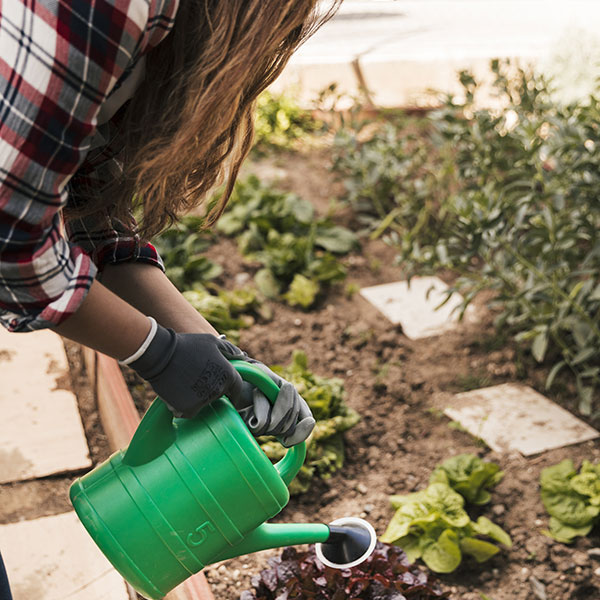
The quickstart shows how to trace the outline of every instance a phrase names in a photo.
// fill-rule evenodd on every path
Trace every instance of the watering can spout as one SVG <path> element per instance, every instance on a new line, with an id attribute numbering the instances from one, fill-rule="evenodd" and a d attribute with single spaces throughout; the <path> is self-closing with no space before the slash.
<path id="1" fill-rule="evenodd" d="M 214 558 L 210 564 L 243 555 L 264 550 L 299 544 L 306 544 L 324 542 L 330 537 L 330 531 L 328 526 L 324 524 L 278 524 L 264 523 L 245 536 L 243 540 Z"/>
<path id="2" fill-rule="evenodd" d="M 339 569 L 348 568 L 359 564 L 371 555 L 375 547 L 377 539 L 376 534 L 372 526 L 362 519 L 351 517 L 344 517 L 336 520 L 329 525 L 323 524 L 262 524 L 251 532 L 241 541 L 216 557 L 209 564 L 263 550 L 301 544 L 316 544 L 316 552 L 318 557 L 325 565 Z"/>

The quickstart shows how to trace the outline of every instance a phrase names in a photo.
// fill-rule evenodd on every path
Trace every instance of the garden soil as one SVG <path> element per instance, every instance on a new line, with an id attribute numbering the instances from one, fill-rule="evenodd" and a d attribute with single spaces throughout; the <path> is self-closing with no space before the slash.
<path id="1" fill-rule="evenodd" d="M 548 520 L 539 497 L 538 481 L 541 469 L 568 457 L 578 466 L 582 459 L 600 461 L 600 446 L 593 441 L 531 457 L 495 453 L 444 417 L 442 411 L 448 394 L 516 380 L 547 394 L 544 389 L 546 371 L 506 339 L 497 336 L 483 297 L 478 302 L 479 321 L 443 335 L 412 342 L 352 289 L 402 279 L 402 268 L 394 263 L 394 250 L 379 241 L 363 242 L 362 250 L 345 258 L 348 280 L 328 293 L 312 312 L 304 312 L 273 302 L 273 319 L 242 331 L 240 347 L 267 364 L 288 364 L 294 349 L 305 350 L 314 373 L 344 379 L 347 404 L 361 413 L 361 423 L 345 434 L 345 467 L 328 481 L 315 481 L 308 493 L 294 497 L 274 522 L 327 522 L 342 516 L 355 515 L 368 519 L 381 536 L 393 514 L 388 496 L 420 490 L 427 486 L 430 473 L 437 464 L 455 454 L 469 452 L 499 463 L 506 474 L 492 494 L 492 502 L 470 516 L 484 514 L 511 534 L 514 546 L 481 565 L 466 559 L 455 573 L 436 577 L 454 600 L 600 600 L 600 533 L 596 530 L 569 546 L 555 542 L 543 534 Z M 310 152 L 280 155 L 278 159 L 262 160 L 249 168 L 265 180 L 279 178 L 278 186 L 312 200 L 320 214 L 332 209 L 331 199 L 340 195 L 340 186 L 331 179 L 327 151 L 312 148 Z M 63 476 L 0 486 L 0 523 L 70 511 L 66 492 L 73 477 Z M 217 600 L 235 600 L 278 550 L 235 558 L 204 570 Z M 66 343 L 76 392 L 94 464 L 109 456 L 109 447 L 100 425 L 77 346 Z M 208 250 L 207 255 L 225 269 L 218 283 L 230 289 L 248 280 L 257 267 L 242 262 L 232 241 L 222 240 Z M 128 371 L 127 381 L 141 413 L 153 397 L 150 391 Z M 565 384 L 549 396 L 575 413 L 576 396 Z M 341 224 L 354 225 L 351 213 L 338 205 L 334 216 Z"/>
<path id="2" fill-rule="evenodd" d="M 349 273 L 346 282 L 331 290 L 313 310 L 306 312 L 273 302 L 273 318 L 241 331 L 240 347 L 267 364 L 288 364 L 295 349 L 306 351 L 310 369 L 322 376 L 343 378 L 347 404 L 359 412 L 362 421 L 345 435 L 345 466 L 328 481 L 315 481 L 309 492 L 293 498 L 274 522 L 329 522 L 335 518 L 352 515 L 368 519 L 381 536 L 393 514 L 388 497 L 424 489 L 434 466 L 453 455 L 470 452 L 499 463 L 506 474 L 487 505 L 471 512 L 471 517 L 487 516 L 511 534 L 513 545 L 482 565 L 468 559 L 452 574 L 436 577 L 454 600 L 600 600 L 600 536 L 598 530 L 569 546 L 555 542 L 543 534 L 548 518 L 540 500 L 538 483 L 541 469 L 568 457 L 578 466 L 582 459 L 600 461 L 600 444 L 589 442 L 529 457 L 494 453 L 442 415 L 448 394 L 513 381 L 529 385 L 545 394 L 544 383 L 547 373 L 510 341 L 496 334 L 484 297 L 477 300 L 478 321 L 441 336 L 411 341 L 352 289 L 403 279 L 401 267 L 395 263 L 395 251 L 381 241 L 366 241 L 361 251 L 344 258 Z M 327 150 L 314 148 L 309 152 L 260 161 L 248 168 L 266 181 L 277 179 L 277 186 L 312 200 L 321 215 L 330 210 L 341 190 L 329 171 Z M 267 566 L 267 559 L 280 553 L 274 550 L 229 560 L 204 570 L 217 600 L 233 600 L 251 586 L 251 578 Z M 258 266 L 244 264 L 231 240 L 221 240 L 207 251 L 207 256 L 224 267 L 218 284 L 230 289 L 249 279 Z M 576 392 L 565 384 L 549 396 L 571 411 L 576 412 Z M 153 395 L 129 374 L 130 386 L 142 411 Z M 334 218 L 341 224 L 354 226 L 351 213 L 337 205 Z"/>

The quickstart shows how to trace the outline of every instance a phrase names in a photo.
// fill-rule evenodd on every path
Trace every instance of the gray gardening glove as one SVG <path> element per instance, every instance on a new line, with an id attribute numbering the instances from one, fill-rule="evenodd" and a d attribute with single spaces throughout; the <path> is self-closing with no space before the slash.
<path id="1" fill-rule="evenodd" d="M 275 402 L 273 405 L 259 389 L 246 382 L 243 385 L 242 403 L 238 404 L 231 400 L 251 432 L 256 437 L 263 435 L 275 435 L 284 447 L 291 447 L 305 440 L 311 433 L 315 425 L 315 420 L 306 401 L 300 396 L 292 384 L 279 376 L 261 362 L 251 358 L 244 352 L 229 342 L 222 338 L 227 349 L 223 354 L 230 359 L 243 360 L 254 365 L 263 371 L 276 383 L 280 390 Z"/>
<path id="2" fill-rule="evenodd" d="M 149 382 L 157 394 L 177 417 L 191 418 L 195 416 L 201 408 L 223 395 L 227 396 L 234 404 L 243 402 L 243 382 L 239 374 L 223 354 L 229 350 L 227 342 L 211 334 L 185 334 L 176 332 L 158 325 L 156 333 L 145 352 L 136 360 L 129 364 L 140 376 Z"/>

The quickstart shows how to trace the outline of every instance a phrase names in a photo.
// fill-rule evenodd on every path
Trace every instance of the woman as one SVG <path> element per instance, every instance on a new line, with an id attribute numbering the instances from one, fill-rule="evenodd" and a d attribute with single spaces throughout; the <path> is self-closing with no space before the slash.
<path id="1" fill-rule="evenodd" d="M 277 434 L 286 446 L 305 440 L 315 424 L 309 408 L 291 385 L 269 372 L 282 388 L 273 409 L 262 395 L 243 383 L 227 359 L 237 357 L 257 363 L 224 339 L 188 304 L 164 274 L 160 258 L 148 240 L 180 215 L 203 202 L 212 188 L 224 181 L 226 190 L 218 202 L 205 208 L 209 225 L 222 213 L 252 139 L 252 107 L 257 95 L 276 78 L 299 43 L 335 11 L 337 3 L 319 14 L 316 0 L 93 0 L 87 3 L 5 0 L 0 7 L 0 85 L 2 89 L 0 132 L 0 322 L 11 331 L 22 332 L 46 328 L 122 361 L 146 379 L 177 416 L 192 417 L 207 403 L 225 393 L 229 396 L 255 434 Z"/>

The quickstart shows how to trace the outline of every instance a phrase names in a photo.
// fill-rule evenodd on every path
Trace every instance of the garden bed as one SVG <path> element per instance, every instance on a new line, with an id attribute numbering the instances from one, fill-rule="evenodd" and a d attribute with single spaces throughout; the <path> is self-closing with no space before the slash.
<path id="1" fill-rule="evenodd" d="M 547 372 L 506 340 L 498 339 L 482 301 L 478 302 L 479 321 L 438 337 L 411 341 L 357 294 L 346 290 L 403 279 L 401 269 L 394 265 L 395 251 L 379 241 L 363 241 L 362 250 L 346 257 L 347 281 L 330 290 L 309 313 L 273 301 L 273 319 L 242 330 L 239 346 L 267 364 L 288 364 L 295 349 L 303 350 L 308 358 L 308 367 L 320 376 L 343 378 L 347 404 L 361 414 L 361 422 L 345 434 L 345 466 L 328 481 L 315 480 L 309 492 L 296 496 L 275 520 L 281 522 L 328 522 L 338 517 L 351 515 L 367 517 L 381 536 L 393 514 L 388 496 L 425 489 L 432 469 L 446 458 L 468 451 L 498 463 L 506 475 L 492 493 L 492 502 L 477 511 L 502 526 L 512 537 L 513 546 L 481 565 L 466 559 L 453 574 L 438 576 L 442 586 L 456 600 L 592 599 L 600 596 L 600 558 L 587 550 L 600 546 L 598 531 L 568 546 L 554 541 L 542 534 L 549 520 L 539 497 L 539 476 L 541 469 L 570 456 L 578 466 L 583 459 L 600 460 L 599 444 L 592 442 L 550 451 L 532 458 L 494 453 L 450 422 L 442 413 L 447 394 L 507 382 L 521 381 L 543 392 Z M 326 212 L 330 198 L 340 192 L 328 171 L 327 150 L 314 148 L 306 153 L 284 154 L 249 168 L 261 177 L 279 176 L 280 186 L 314 202 L 318 212 Z M 216 599 L 235 600 L 276 551 L 236 558 L 204 570 Z M 229 290 L 254 271 L 238 258 L 234 242 L 220 238 L 205 254 L 224 268 L 216 283 Z M 141 413 L 152 399 L 152 392 L 128 373 L 128 384 Z M 559 399 L 566 408 L 574 410 L 578 400 L 564 393 Z M 345 224 L 351 223 L 352 215 L 340 210 L 336 218 Z"/>

